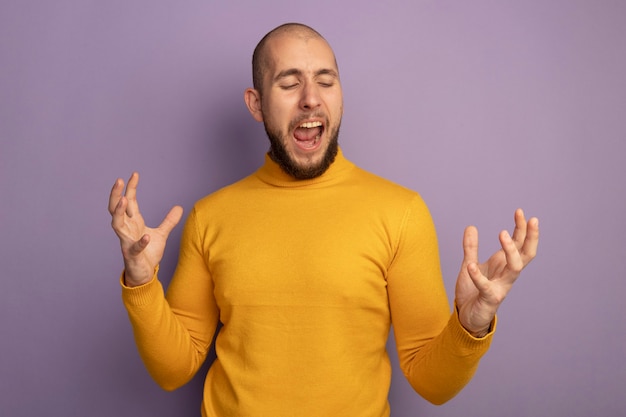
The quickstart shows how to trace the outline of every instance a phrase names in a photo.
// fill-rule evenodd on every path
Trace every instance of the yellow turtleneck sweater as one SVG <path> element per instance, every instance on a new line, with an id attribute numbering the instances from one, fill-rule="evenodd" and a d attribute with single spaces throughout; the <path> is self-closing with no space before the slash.
<path id="1" fill-rule="evenodd" d="M 414 389 L 428 400 L 439 404 L 451 398 L 468 382 L 492 338 L 474 339 L 461 327 L 456 314 L 451 314 L 441 275 L 435 230 L 428 209 L 418 194 L 362 170 L 344 158 L 340 150 L 335 162 L 321 177 L 310 180 L 293 180 L 268 158 L 256 173 L 197 202 L 187 220 L 182 237 L 178 266 L 165 297 L 158 279 L 136 288 L 123 287 L 123 300 L 129 313 L 139 351 L 152 377 L 165 389 L 174 389 L 188 382 L 203 363 L 219 320 L 223 325 L 216 339 L 217 357 L 206 376 L 202 415 L 214 417 L 272 416 L 325 417 L 329 416 L 380 417 L 389 415 L 390 362 L 385 347 L 392 322 L 401 366 Z"/>

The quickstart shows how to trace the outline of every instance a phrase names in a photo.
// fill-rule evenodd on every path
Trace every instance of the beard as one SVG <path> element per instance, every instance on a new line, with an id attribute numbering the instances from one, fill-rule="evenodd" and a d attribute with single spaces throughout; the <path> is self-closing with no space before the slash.
<path id="1" fill-rule="evenodd" d="M 308 166 L 303 166 L 297 163 L 288 153 L 281 139 L 287 136 L 276 132 L 271 131 L 264 122 L 265 131 L 270 141 L 270 148 L 269 155 L 271 159 L 279 165 L 284 172 L 298 180 L 303 180 L 316 178 L 322 175 L 330 166 L 333 163 L 338 152 L 338 139 L 340 126 L 338 125 L 331 131 L 329 143 L 322 159 L 317 164 Z"/>

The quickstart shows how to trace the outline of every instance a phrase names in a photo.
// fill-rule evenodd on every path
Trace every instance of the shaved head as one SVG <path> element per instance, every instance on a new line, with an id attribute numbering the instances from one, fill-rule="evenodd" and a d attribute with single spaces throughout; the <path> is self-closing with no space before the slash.
<path id="1" fill-rule="evenodd" d="M 286 23 L 277 27 L 265 35 L 257 45 L 254 51 L 252 60 L 253 86 L 262 95 L 263 83 L 263 78 L 266 71 L 270 64 L 270 60 L 267 48 L 268 41 L 276 37 L 286 35 L 292 36 L 306 40 L 314 38 L 326 41 L 321 34 L 312 28 L 306 25 L 298 23 Z"/>
<path id="2" fill-rule="evenodd" d="M 246 89 L 244 99 L 249 110 L 256 121 L 263 123 L 270 142 L 269 157 L 280 166 L 283 171 L 295 179 L 310 179 L 320 176 L 330 167 L 338 151 L 338 136 L 343 110 L 343 97 L 335 55 L 329 44 L 317 31 L 303 24 L 288 23 L 274 29 L 264 36 L 255 49 L 253 56 L 253 88 Z"/>

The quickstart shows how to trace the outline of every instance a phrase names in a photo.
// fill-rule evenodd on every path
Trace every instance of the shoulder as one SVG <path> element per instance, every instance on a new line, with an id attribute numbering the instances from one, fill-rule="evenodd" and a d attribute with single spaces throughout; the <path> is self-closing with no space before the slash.
<path id="1" fill-rule="evenodd" d="M 255 188 L 255 184 L 259 181 L 250 175 L 234 183 L 225 186 L 207 195 L 195 202 L 194 207 L 194 211 L 201 212 L 216 210 L 223 210 L 225 206 L 231 206 L 239 204 L 243 201 L 249 200 L 246 191 Z"/>
<path id="2" fill-rule="evenodd" d="M 403 202 L 418 201 L 423 202 L 422 198 L 419 192 L 359 167 L 356 167 L 353 172 L 353 181 L 355 185 L 359 185 L 371 198 L 378 199 L 384 198 L 393 201 L 405 201 Z"/>

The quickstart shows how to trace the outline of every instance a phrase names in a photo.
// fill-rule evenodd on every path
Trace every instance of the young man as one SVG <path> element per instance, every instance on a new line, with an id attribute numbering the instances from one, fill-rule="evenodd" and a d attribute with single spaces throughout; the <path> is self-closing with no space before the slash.
<path id="1" fill-rule="evenodd" d="M 289 23 L 273 30 L 260 41 L 253 56 L 254 88 L 246 90 L 244 99 L 253 117 L 264 124 L 271 146 L 263 166 L 254 174 L 197 202 L 185 223 L 177 269 L 165 296 L 156 274 L 168 234 L 183 216 L 181 207 L 173 207 L 159 228 L 146 228 L 136 202 L 137 173 L 131 177 L 124 195 L 124 182 L 119 178 L 112 189 L 109 205 L 113 228 L 120 239 L 125 266 L 121 289 L 140 353 L 152 377 L 165 389 L 174 389 L 189 381 L 204 361 L 219 320 L 223 325 L 216 339 L 217 358 L 206 375 L 202 416 L 389 416 L 387 397 L 390 383 L 390 364 L 385 345 L 392 322 L 402 370 L 416 391 L 436 405 L 451 399 L 470 380 L 493 335 L 496 310 L 523 269 L 535 256 L 538 243 L 538 219 L 526 220 L 521 210 L 515 212 L 515 229 L 512 237 L 505 231 L 500 236 L 502 248 L 485 263 L 478 265 L 477 229 L 468 226 L 463 240 L 464 256 L 456 287 L 454 312 L 450 313 L 441 274 L 435 231 L 428 209 L 418 194 L 360 169 L 344 158 L 337 141 L 343 109 L 341 83 L 334 53 L 322 36 L 307 26 Z"/>

